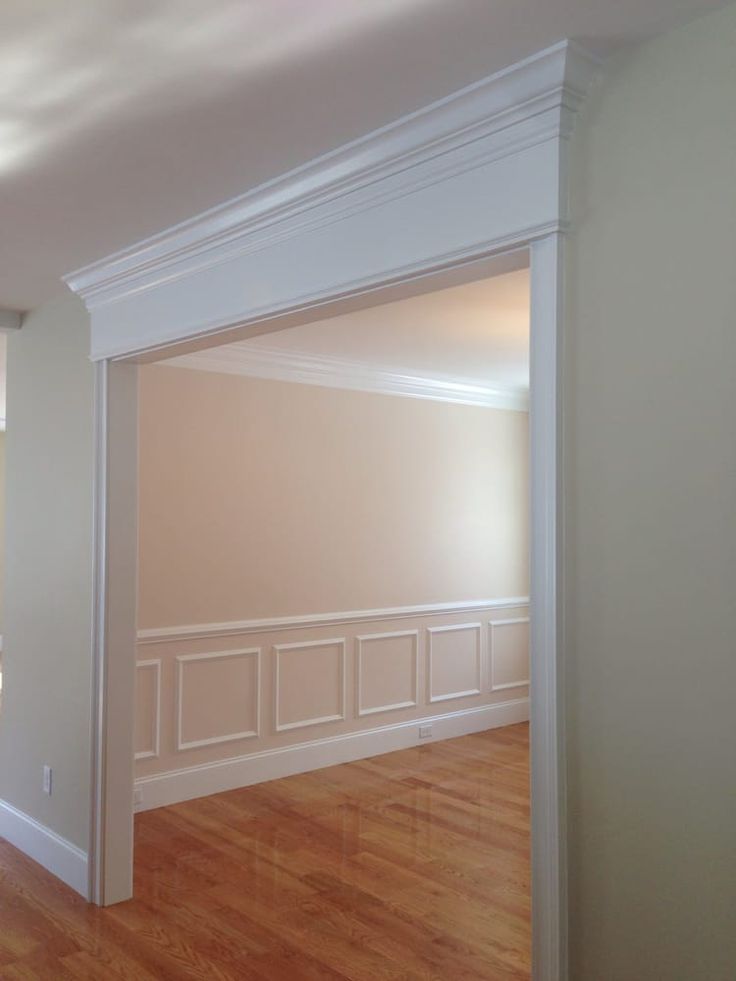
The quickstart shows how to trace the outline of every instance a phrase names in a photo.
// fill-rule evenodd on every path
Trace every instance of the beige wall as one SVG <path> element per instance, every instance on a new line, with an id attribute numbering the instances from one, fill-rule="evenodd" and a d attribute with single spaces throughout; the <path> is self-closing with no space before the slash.
<path id="1" fill-rule="evenodd" d="M 136 746 L 144 807 L 175 799 L 169 778 L 150 784 L 157 774 L 294 747 L 316 739 L 335 738 L 432 716 L 476 711 L 510 701 L 514 720 L 524 717 L 528 675 L 528 608 L 524 603 L 497 610 L 483 604 L 398 617 L 385 608 L 522 597 L 528 593 L 527 414 L 162 367 L 146 367 L 140 376 L 140 619 L 145 628 L 373 610 L 372 618 L 336 618 L 317 627 L 309 622 L 265 623 L 192 637 L 155 633 L 141 637 L 138 648 Z M 244 763 L 243 780 L 279 775 L 278 768 L 263 775 L 261 759 L 252 771 Z M 213 788 L 196 776 L 187 778 L 186 793 L 204 793 Z M 334 742 L 325 759 L 334 761 L 339 751 Z"/>
<path id="2" fill-rule="evenodd" d="M 0 636 L 2 636 L 4 618 L 5 562 L 4 564 L 5 548 L 5 444 L 6 436 L 4 431 L 0 431 Z"/>
<path id="3" fill-rule="evenodd" d="M 80 302 L 69 296 L 47 304 L 26 318 L 22 330 L 8 338 L 7 518 L 5 559 L 6 581 L 3 667 L 3 709 L 0 718 L 0 797 L 83 849 L 87 849 L 89 811 L 91 610 L 92 574 L 93 373 L 89 357 L 89 320 Z M 50 763 L 54 772 L 53 795 L 47 797 L 42 790 L 42 766 Z"/>
<path id="4" fill-rule="evenodd" d="M 140 370 L 140 627 L 150 627 L 524 595 L 528 593 L 527 530 L 527 414 L 155 366 Z"/>
<path id="5" fill-rule="evenodd" d="M 736 74 L 736 7 L 732 6 L 642 47 L 611 66 L 586 108 L 573 142 L 573 228 L 570 258 L 570 311 L 566 341 L 567 624 L 572 977 L 578 981 L 731 981 L 736 975 L 736 608 Z"/>

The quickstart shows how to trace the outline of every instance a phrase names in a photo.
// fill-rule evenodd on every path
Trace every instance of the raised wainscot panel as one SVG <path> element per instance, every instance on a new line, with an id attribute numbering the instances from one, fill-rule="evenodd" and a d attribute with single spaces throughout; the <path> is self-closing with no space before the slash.
<path id="1" fill-rule="evenodd" d="M 183 750 L 258 736 L 260 729 L 260 647 L 177 656 L 177 750 Z"/>
<path id="2" fill-rule="evenodd" d="M 339 638 L 274 645 L 274 729 L 279 732 L 345 719 L 346 651 L 346 638 Z"/>
<path id="3" fill-rule="evenodd" d="M 161 659 L 149 659 L 136 662 L 136 704 L 135 727 L 135 759 L 140 760 L 158 757 L 160 749 L 160 710 L 161 688 Z"/>
<path id="4" fill-rule="evenodd" d="M 527 686 L 529 682 L 529 618 L 524 618 L 489 621 L 489 636 L 491 691 L 497 691 Z"/>
<path id="5" fill-rule="evenodd" d="M 416 706 L 418 697 L 418 654 L 419 634 L 418 630 L 400 631 L 360 635 L 356 636 L 357 715 L 363 716 Z"/>
<path id="6" fill-rule="evenodd" d="M 481 694 L 482 660 L 481 623 L 462 623 L 427 628 L 429 644 L 428 661 L 428 694 L 431 703 Z"/>

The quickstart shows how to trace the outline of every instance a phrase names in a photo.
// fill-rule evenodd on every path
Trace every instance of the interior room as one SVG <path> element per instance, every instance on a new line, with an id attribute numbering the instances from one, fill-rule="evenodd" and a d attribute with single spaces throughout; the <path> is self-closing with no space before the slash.
<path id="1" fill-rule="evenodd" d="M 1 978 L 281 981 L 734 981 L 736 960 L 736 671 L 733 592 L 736 579 L 736 333 L 734 329 L 736 13 L 735 0 L 376 0 L 372 1 L 152 0 L 145 4 L 5 0 L 0 6 L 0 328 L 8 365 L 0 582 L 0 974 Z"/>
<path id="2" fill-rule="evenodd" d="M 272 871 L 291 867 L 295 827 L 340 841 L 333 854 L 321 840 L 320 873 L 310 898 L 366 929 L 366 913 L 411 872 L 413 890 L 405 898 L 405 915 L 431 934 L 418 890 L 431 885 L 442 916 L 435 933 L 459 943 L 465 927 L 451 909 L 458 889 L 434 882 L 434 861 L 460 874 L 473 852 L 488 881 L 473 888 L 495 909 L 495 927 L 468 946 L 469 961 L 492 957 L 506 970 L 529 967 L 528 695 L 529 691 L 529 270 L 520 269 L 149 364 L 139 369 L 139 576 L 136 723 L 137 876 L 146 884 L 157 841 L 185 832 L 189 844 L 153 860 L 157 884 L 175 880 L 199 852 L 214 866 L 237 858 L 254 888 L 264 881 L 277 909 L 287 893 Z M 423 960 L 416 951 L 399 964 L 447 966 L 439 955 Z M 342 902 L 339 891 L 349 887 L 365 894 L 367 905 Z M 384 886 L 379 890 L 366 865 L 385 862 Z M 349 954 L 336 949 L 331 966 L 347 970 Z M 221 835 L 235 821 L 239 837 L 223 847 Z M 266 919 L 274 912 L 266 902 L 251 914 Z M 268 864 L 253 871 L 254 854 Z M 388 967 L 376 951 L 376 970 Z"/>

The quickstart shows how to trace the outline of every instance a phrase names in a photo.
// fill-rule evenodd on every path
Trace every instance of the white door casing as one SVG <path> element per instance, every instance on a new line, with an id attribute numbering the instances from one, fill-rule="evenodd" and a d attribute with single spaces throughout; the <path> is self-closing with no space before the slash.
<path id="1" fill-rule="evenodd" d="M 560 524 L 559 338 L 562 318 L 562 245 L 567 224 L 567 144 L 575 117 L 598 64 L 573 43 L 563 42 L 191 220 L 66 277 L 69 287 L 82 297 L 92 317 L 91 356 L 98 364 L 95 625 L 94 656 L 96 664 L 90 898 L 105 905 L 130 895 L 132 858 L 135 576 L 130 553 L 136 519 L 131 473 L 135 476 L 135 362 L 234 340 L 401 295 L 402 290 L 441 285 L 443 276 L 518 249 L 531 250 L 531 484 L 532 488 L 531 647 L 533 974 L 536 981 L 562 981 L 567 976 L 566 917 L 564 709 L 562 699 Z"/>

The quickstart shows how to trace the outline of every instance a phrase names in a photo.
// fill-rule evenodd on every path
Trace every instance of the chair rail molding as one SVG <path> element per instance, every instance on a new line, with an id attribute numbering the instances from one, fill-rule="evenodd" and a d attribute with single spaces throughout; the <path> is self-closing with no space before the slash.
<path id="1" fill-rule="evenodd" d="M 599 62 L 575 43 L 563 41 L 181 224 L 66 276 L 65 283 L 83 299 L 92 317 L 92 359 L 120 357 L 297 312 L 386 286 L 387 280 L 401 281 L 507 249 L 520 240 L 530 241 L 566 227 L 567 207 L 561 196 L 559 140 L 569 137 L 575 116 Z"/>
<path id="2" fill-rule="evenodd" d="M 199 216 L 67 276 L 64 282 L 84 300 L 91 317 L 91 356 L 102 382 L 95 408 L 98 442 L 95 505 L 94 661 L 95 667 L 91 867 L 92 897 L 105 904 L 130 897 L 132 889 L 133 742 L 134 680 L 131 652 L 136 640 L 132 545 L 137 539 L 134 481 L 136 400 L 133 382 L 126 374 L 140 361 L 169 358 L 405 295 L 407 290 L 437 289 L 443 277 L 476 271 L 515 251 L 528 250 L 531 271 L 530 398 L 532 543 L 531 547 L 532 921 L 533 981 L 564 981 L 567 977 L 567 891 L 562 589 L 559 573 L 562 549 L 559 402 L 565 230 L 568 226 L 567 145 L 577 112 L 598 69 L 598 61 L 566 40 Z"/>

